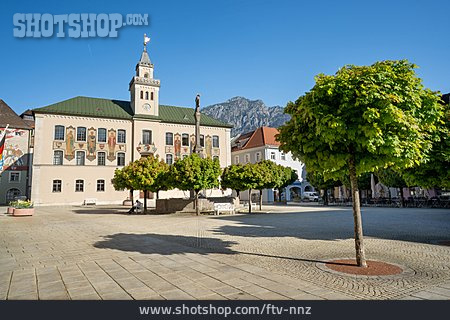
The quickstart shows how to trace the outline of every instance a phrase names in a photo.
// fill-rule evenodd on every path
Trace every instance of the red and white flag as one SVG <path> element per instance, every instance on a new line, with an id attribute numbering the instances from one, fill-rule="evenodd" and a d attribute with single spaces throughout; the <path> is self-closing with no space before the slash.
<path id="1" fill-rule="evenodd" d="M 3 158 L 3 153 L 5 146 L 7 131 L 9 125 L 7 125 L 3 133 L 1 134 L 0 139 L 0 172 L 4 171 L 3 170 L 4 159 Z"/>

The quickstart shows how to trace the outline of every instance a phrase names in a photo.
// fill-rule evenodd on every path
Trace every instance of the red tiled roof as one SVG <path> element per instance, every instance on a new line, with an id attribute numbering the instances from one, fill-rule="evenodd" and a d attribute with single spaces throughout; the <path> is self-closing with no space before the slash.
<path id="1" fill-rule="evenodd" d="M 28 124 L 13 111 L 1 98 L 0 101 L 0 127 L 3 128 L 8 124 L 11 128 L 25 129 L 29 129 L 30 128 Z"/>
<path id="2" fill-rule="evenodd" d="M 279 146 L 280 142 L 276 141 L 275 136 L 280 132 L 276 128 L 266 127 L 261 127 L 253 131 L 243 134 L 237 138 L 234 142 L 232 147 L 232 151 L 236 151 L 260 147 L 268 145 L 271 146 Z"/>

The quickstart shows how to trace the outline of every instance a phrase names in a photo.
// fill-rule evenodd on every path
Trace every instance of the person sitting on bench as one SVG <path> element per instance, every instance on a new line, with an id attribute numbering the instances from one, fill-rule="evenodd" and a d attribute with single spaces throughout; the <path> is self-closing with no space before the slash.
<path id="1" fill-rule="evenodd" d="M 132 207 L 132 208 L 127 212 L 131 214 L 132 213 L 137 213 L 142 212 L 142 203 L 138 200 L 136 200 L 136 201 Z"/>

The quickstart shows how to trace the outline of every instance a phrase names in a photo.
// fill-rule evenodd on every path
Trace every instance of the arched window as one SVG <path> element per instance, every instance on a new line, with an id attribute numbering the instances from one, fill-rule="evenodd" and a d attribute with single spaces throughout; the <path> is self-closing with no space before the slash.
<path id="1" fill-rule="evenodd" d="M 147 74 L 146 72 L 144 75 L 144 78 L 148 78 L 149 76 L 148 72 Z"/>
<path id="2" fill-rule="evenodd" d="M 151 92 L 151 100 L 154 100 L 154 92 Z"/>
<path id="3" fill-rule="evenodd" d="M 16 198 L 17 197 L 21 196 L 21 192 L 20 190 L 15 188 L 12 188 L 8 190 L 6 194 L 6 203 L 9 204 L 9 202 L 14 201 Z"/>
<path id="4" fill-rule="evenodd" d="M 143 99 L 143 91 L 140 91 L 140 99 Z"/>
<path id="5" fill-rule="evenodd" d="M 149 95 L 147 90 L 145 94 L 145 99 L 148 100 L 149 99 Z"/>
<path id="6" fill-rule="evenodd" d="M 173 163 L 173 155 L 171 154 L 166 154 L 166 162 L 169 166 L 170 165 Z"/>

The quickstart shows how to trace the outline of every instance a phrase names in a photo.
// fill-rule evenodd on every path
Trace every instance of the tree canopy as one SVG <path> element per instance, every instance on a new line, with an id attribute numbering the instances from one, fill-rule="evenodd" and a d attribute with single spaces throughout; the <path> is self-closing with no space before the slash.
<path id="1" fill-rule="evenodd" d="M 413 167 L 428 158 L 435 132 L 443 114 L 443 108 L 439 103 L 440 98 L 437 93 L 425 88 L 413 69 L 417 67 L 405 60 L 377 62 L 369 66 L 345 66 L 332 75 L 319 74 L 315 79 L 316 84 L 310 91 L 293 102 L 288 103 L 285 112 L 291 115 L 291 119 L 279 129 L 278 139 L 281 143 L 280 149 L 286 152 L 290 152 L 305 163 L 314 172 L 321 172 L 326 180 L 331 178 L 338 179 L 346 175 L 350 176 L 355 227 L 355 239 L 356 259 L 359 266 L 366 267 L 357 177 L 364 173 L 391 166 L 400 169 Z"/>
<path id="2" fill-rule="evenodd" d="M 291 120 L 281 127 L 278 138 L 284 151 L 290 151 L 307 165 L 310 170 L 323 172 L 325 178 L 340 178 L 348 173 L 348 161 L 351 154 L 355 154 L 357 174 L 374 171 L 385 166 L 393 166 L 401 168 L 414 166 L 426 157 L 432 146 L 431 139 L 437 123 L 442 115 L 442 108 L 438 102 L 439 98 L 437 93 L 424 88 L 421 81 L 416 75 L 414 70 L 416 66 L 405 60 L 378 62 L 370 66 L 345 66 L 334 75 L 319 74 L 315 78 L 316 84 L 310 91 L 296 101 L 288 103 L 285 112 L 291 115 Z"/>

